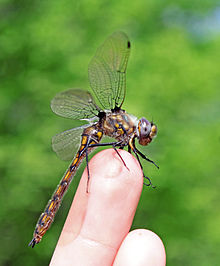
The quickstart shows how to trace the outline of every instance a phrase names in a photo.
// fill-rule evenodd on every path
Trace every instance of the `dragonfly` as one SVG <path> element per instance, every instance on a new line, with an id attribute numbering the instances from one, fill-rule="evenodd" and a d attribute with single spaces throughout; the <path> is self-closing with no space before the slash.
<path id="1" fill-rule="evenodd" d="M 88 176 L 87 189 L 90 176 L 88 162 L 88 156 L 91 151 L 97 147 L 104 146 L 112 146 L 126 167 L 126 165 L 118 150 L 128 146 L 128 152 L 134 153 L 143 171 L 140 157 L 159 168 L 156 164 L 136 148 L 135 141 L 137 139 L 140 145 L 146 146 L 157 136 L 157 126 L 145 118 L 138 119 L 121 108 L 125 98 L 126 86 L 126 72 L 131 46 L 129 39 L 125 33 L 118 31 L 109 36 L 97 50 L 88 67 L 88 74 L 90 85 L 95 95 L 99 102 L 98 106 L 91 93 L 81 89 L 70 89 L 57 94 L 51 101 L 51 108 L 54 113 L 62 117 L 87 121 L 85 125 L 71 129 L 56 135 L 52 139 L 52 147 L 60 159 L 72 161 L 65 173 L 48 203 L 43 213 L 41 214 L 34 231 L 33 238 L 29 244 L 32 248 L 42 240 L 42 238 L 50 227 L 59 208 L 64 195 L 75 175 L 77 170 L 84 158 L 86 159 Z M 111 137 L 116 141 L 100 143 L 103 136 Z M 150 178 L 142 174 L 148 181 L 145 185 L 152 185 Z M 74 157 L 74 151 L 77 151 Z"/>

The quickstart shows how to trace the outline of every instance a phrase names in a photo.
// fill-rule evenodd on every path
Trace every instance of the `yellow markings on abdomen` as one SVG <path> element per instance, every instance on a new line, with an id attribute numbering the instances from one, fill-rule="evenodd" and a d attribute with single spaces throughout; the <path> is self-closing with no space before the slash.
<path id="1" fill-rule="evenodd" d="M 87 136 L 83 135 L 82 137 L 80 150 L 82 150 L 85 146 L 87 144 L 88 138 Z"/>
<path id="2" fill-rule="evenodd" d="M 64 175 L 58 186 L 48 203 L 44 211 L 41 215 L 40 218 L 37 223 L 34 233 L 34 237 L 31 243 L 35 245 L 35 244 L 39 243 L 46 232 L 49 228 L 52 223 L 56 213 L 60 207 L 61 201 L 76 171 L 79 164 L 85 156 L 84 154 L 80 156 L 79 155 L 79 151 L 73 161 L 73 162 L 68 169 Z M 83 149 L 84 145 L 81 145 L 80 150 Z"/>
<path id="3" fill-rule="evenodd" d="M 44 211 L 41 215 L 38 221 L 35 229 L 33 238 L 29 245 L 31 245 L 33 248 L 35 244 L 39 243 L 46 232 L 49 228 L 52 223 L 56 213 L 60 206 L 62 199 L 70 184 L 75 174 L 78 167 L 85 156 L 85 149 L 88 144 L 97 144 L 101 139 L 103 133 L 93 126 L 92 126 L 85 129 L 81 141 L 81 145 L 78 152 L 75 157 L 72 163 L 67 170 L 64 175 L 48 203 Z M 89 147 L 87 151 L 90 152 L 94 148 Z M 92 136 L 92 141 L 91 139 Z"/>

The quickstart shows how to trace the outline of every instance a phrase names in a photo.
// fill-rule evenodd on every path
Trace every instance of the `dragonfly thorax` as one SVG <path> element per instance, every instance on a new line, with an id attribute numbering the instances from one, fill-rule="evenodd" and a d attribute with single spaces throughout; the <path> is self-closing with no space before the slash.
<path id="1" fill-rule="evenodd" d="M 116 139 L 123 142 L 124 144 L 128 142 L 130 138 L 134 133 L 136 127 L 137 119 L 131 115 L 126 113 L 124 110 L 118 109 L 120 110 L 118 110 L 114 112 L 106 112 L 106 116 L 103 120 L 102 126 L 103 130 L 103 133 L 108 136 Z"/>
<path id="2" fill-rule="evenodd" d="M 136 130 L 137 136 L 139 140 L 139 143 L 144 146 L 148 145 L 156 136 L 157 132 L 157 128 L 155 124 L 152 123 L 154 122 L 149 122 L 146 118 L 142 118 L 138 121 L 138 125 Z"/>

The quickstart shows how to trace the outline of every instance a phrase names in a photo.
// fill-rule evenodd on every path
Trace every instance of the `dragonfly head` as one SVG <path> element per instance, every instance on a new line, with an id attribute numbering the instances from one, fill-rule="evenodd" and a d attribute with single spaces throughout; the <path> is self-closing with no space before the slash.
<path id="1" fill-rule="evenodd" d="M 150 122 L 145 118 L 141 118 L 138 123 L 137 136 L 138 134 L 139 144 L 140 144 L 144 146 L 148 145 L 153 139 L 157 134 L 157 128 L 155 124 L 152 123 L 154 122 Z"/>

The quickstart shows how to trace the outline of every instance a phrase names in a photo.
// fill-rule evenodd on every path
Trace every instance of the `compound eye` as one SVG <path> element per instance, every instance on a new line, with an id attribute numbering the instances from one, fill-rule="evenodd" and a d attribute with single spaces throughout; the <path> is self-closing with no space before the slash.
<path id="1" fill-rule="evenodd" d="M 148 136 L 151 130 L 151 124 L 147 119 L 143 118 L 141 118 L 139 122 L 139 130 L 140 138 L 143 137 L 144 137 Z"/>

